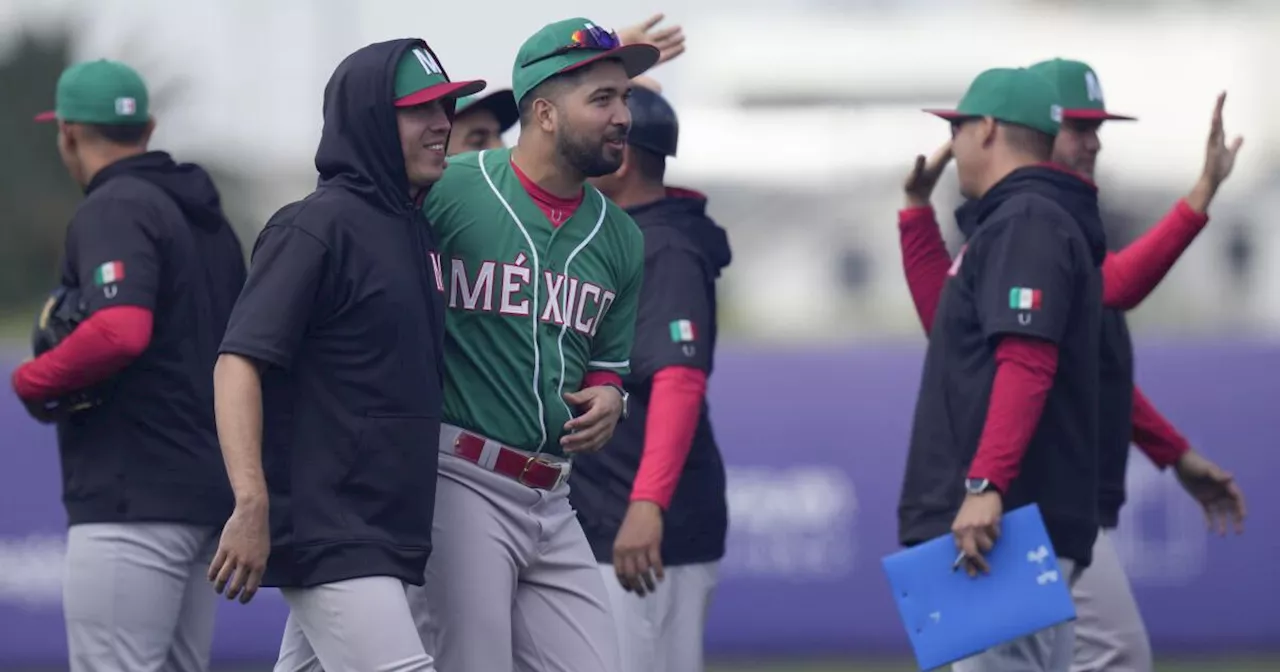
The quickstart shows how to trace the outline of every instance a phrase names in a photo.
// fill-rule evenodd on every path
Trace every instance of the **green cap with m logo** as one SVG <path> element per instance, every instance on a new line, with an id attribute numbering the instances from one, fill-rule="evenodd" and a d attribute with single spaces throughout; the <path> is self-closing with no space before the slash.
<path id="1" fill-rule="evenodd" d="M 1107 112 L 1101 86 L 1094 70 L 1084 62 L 1056 58 L 1033 64 L 1029 69 L 1049 79 L 1057 87 L 1063 110 L 1063 119 L 1094 120 L 1134 120 L 1134 117 L 1114 114 Z"/>
<path id="2" fill-rule="evenodd" d="M 397 63 L 394 80 L 394 106 L 399 107 L 412 107 L 444 98 L 457 98 L 477 93 L 485 88 L 486 82 L 482 80 L 473 80 L 452 82 L 434 54 L 424 43 L 408 48 Z"/>
<path id="3" fill-rule="evenodd" d="M 1055 137 L 1059 131 L 1063 112 L 1056 87 L 1048 79 L 1026 68 L 993 68 L 983 72 L 975 78 L 955 109 L 948 110 L 930 109 L 925 111 L 949 120 L 959 120 L 991 116 L 998 121 L 1027 127 Z"/>
<path id="4" fill-rule="evenodd" d="M 149 98 L 147 88 L 141 76 L 131 67 L 118 61 L 101 59 L 71 65 L 63 71 L 57 82 L 55 96 L 55 109 L 35 116 L 37 122 L 60 120 L 68 122 L 107 125 L 146 124 L 149 120 Z"/>

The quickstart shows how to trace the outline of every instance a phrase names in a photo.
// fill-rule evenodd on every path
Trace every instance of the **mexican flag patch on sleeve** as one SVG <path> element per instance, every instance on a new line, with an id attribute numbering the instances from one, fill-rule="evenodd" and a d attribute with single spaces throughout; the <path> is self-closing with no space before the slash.
<path id="1" fill-rule="evenodd" d="M 122 281 L 125 277 L 125 270 L 123 262 L 119 261 L 112 261 L 103 264 L 96 269 L 94 273 L 94 285 L 99 286 L 116 283 Z"/>
<path id="2" fill-rule="evenodd" d="M 1031 311 L 1040 310 L 1042 302 L 1042 293 L 1040 289 L 1027 288 L 1023 287 L 1014 287 L 1010 289 L 1009 300 L 1009 307 L 1014 310 Z"/>
<path id="3" fill-rule="evenodd" d="M 671 339 L 674 343 L 692 342 L 696 340 L 696 335 L 695 328 L 692 322 L 688 320 L 678 320 L 670 322 L 669 326 Z"/>

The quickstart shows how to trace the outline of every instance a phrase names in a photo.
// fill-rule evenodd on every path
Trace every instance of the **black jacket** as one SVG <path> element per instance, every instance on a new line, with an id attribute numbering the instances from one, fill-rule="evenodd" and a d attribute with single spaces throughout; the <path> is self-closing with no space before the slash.
<path id="1" fill-rule="evenodd" d="M 715 281 L 732 259 L 726 232 L 706 215 L 706 198 L 693 192 L 671 189 L 667 198 L 627 210 L 643 232 L 645 243 L 645 276 L 641 291 L 630 373 L 624 383 L 631 394 L 629 418 L 620 422 L 609 445 L 598 453 L 575 458 L 571 481 L 571 499 L 598 561 L 611 562 L 614 542 L 627 509 L 643 451 L 654 375 L 663 368 L 677 366 L 697 368 L 710 375 L 714 367 L 714 350 L 717 336 Z M 725 472 L 704 399 L 692 445 L 664 520 L 663 561 L 670 566 L 717 561 L 724 555 L 727 524 Z M 673 335 L 673 325 L 684 321 L 689 322 L 687 337 Z"/>
<path id="2" fill-rule="evenodd" d="M 245 278 L 244 250 L 223 213 L 216 188 L 202 167 L 176 163 L 164 152 L 153 151 L 122 159 L 100 170 L 86 187 L 86 197 L 68 228 L 62 285 L 79 288 L 90 312 L 121 306 L 144 308 L 153 314 L 150 343 L 138 358 L 105 383 L 105 403 L 59 421 L 58 432 L 63 471 L 64 499 L 70 523 L 163 521 L 219 526 L 229 515 L 232 501 L 214 426 L 211 372 L 223 330 Z"/>
<path id="3" fill-rule="evenodd" d="M 1100 525 L 1105 528 L 1113 528 L 1118 525 L 1119 512 L 1126 498 L 1126 482 L 1127 466 L 1133 434 L 1132 411 L 1133 407 L 1134 371 L 1133 347 L 1124 311 L 1107 309 L 1102 312 L 1102 350 L 1100 366 L 1099 463 L 1099 509 Z"/>
<path id="4" fill-rule="evenodd" d="M 1058 352 L 1057 370 L 1040 419 L 1015 479 L 1003 497 L 1006 511 L 1035 502 L 1040 507 L 1057 553 L 1087 566 L 1097 531 L 1099 334 L 1101 311 L 1101 264 L 1107 251 L 1094 188 L 1079 178 L 1052 168 L 1036 166 L 1015 170 L 980 199 L 966 204 L 956 214 L 967 241 L 943 290 L 932 329 L 914 421 L 908 462 L 899 509 L 899 540 L 908 546 L 947 533 L 965 495 L 963 486 L 985 423 L 996 366 L 994 350 L 1000 336 L 1028 336 L 1056 344 Z"/>
<path id="5" fill-rule="evenodd" d="M 256 243 L 249 279 L 233 315 L 221 350 L 264 362 L 264 462 L 271 501 L 272 553 L 264 583 L 276 586 L 310 586 L 365 576 L 391 576 L 419 586 L 430 551 L 442 393 L 443 301 L 432 268 L 435 247 L 430 228 L 410 196 L 392 99 L 394 70 L 401 55 L 421 41 L 397 40 L 361 48 L 339 64 L 325 91 L 323 132 L 315 160 L 320 176 L 316 191 L 303 200 L 283 207 L 268 223 Z"/>

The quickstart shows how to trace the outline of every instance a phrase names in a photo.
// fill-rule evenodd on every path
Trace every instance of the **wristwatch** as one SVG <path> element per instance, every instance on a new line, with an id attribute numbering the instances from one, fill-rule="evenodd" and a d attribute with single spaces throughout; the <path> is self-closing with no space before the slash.
<path id="1" fill-rule="evenodd" d="M 613 387 L 619 391 L 622 402 L 622 409 L 621 418 L 625 420 L 629 415 L 629 394 L 623 387 L 613 384 L 608 384 L 608 386 Z"/>
<path id="2" fill-rule="evenodd" d="M 988 479 L 982 478 L 965 478 L 965 488 L 967 493 L 973 495 L 977 495 L 992 491 L 998 491 L 992 483 Z"/>

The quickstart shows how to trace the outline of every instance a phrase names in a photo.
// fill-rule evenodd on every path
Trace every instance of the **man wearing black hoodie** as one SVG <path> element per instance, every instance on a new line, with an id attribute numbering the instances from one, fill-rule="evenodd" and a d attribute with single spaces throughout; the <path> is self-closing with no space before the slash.
<path id="1" fill-rule="evenodd" d="M 1002 512 L 1033 503 L 1039 506 L 1055 550 L 1057 575 L 1072 583 L 1089 563 L 1096 530 L 1099 334 L 1102 299 L 1100 266 L 1106 251 L 1094 187 L 1077 176 L 1047 165 L 1062 116 L 1055 85 L 1027 69 L 993 69 L 978 75 L 955 110 L 933 112 L 951 121 L 954 151 L 962 193 L 970 200 L 956 216 L 967 243 L 952 265 L 932 323 L 899 508 L 899 541 L 908 546 L 951 532 L 970 576 L 988 570 L 983 554 L 996 544 Z M 956 670 L 1069 670 L 1074 633 L 1069 622 L 991 649 L 955 665 Z"/>
<path id="2" fill-rule="evenodd" d="M 205 584 L 204 572 L 233 501 L 215 439 L 211 370 L 233 303 L 245 280 L 243 248 L 221 211 L 218 194 L 206 171 L 193 164 L 176 164 L 166 153 L 146 149 L 153 126 L 145 83 L 131 67 L 119 62 L 100 60 L 72 65 L 59 77 L 55 109 L 36 118 L 57 122 L 57 144 L 63 163 L 87 194 L 67 229 L 61 285 L 77 295 L 88 317 L 60 343 L 13 373 L 14 390 L 37 416 L 69 394 L 89 388 L 100 390 L 101 405 L 72 412 L 61 408 L 56 418 L 63 477 L 63 497 L 69 521 L 64 608 L 71 670 L 199 671 L 208 668 L 217 596 Z"/>
<path id="3" fill-rule="evenodd" d="M 435 668 L 413 623 L 405 593 L 406 584 L 421 585 L 431 545 L 442 396 L 443 287 L 434 236 L 419 207 L 428 187 L 441 177 L 456 98 L 482 90 L 482 81 L 451 82 L 433 53 L 422 40 L 403 39 L 369 45 L 346 57 L 325 87 L 323 130 L 315 161 L 320 177 L 315 193 L 276 212 L 256 241 L 249 278 L 231 316 L 214 373 L 216 423 L 236 503 L 208 574 L 218 591 L 247 603 L 261 585 L 279 587 L 290 608 L 276 670 L 324 669 L 328 672 L 429 671 Z"/>
<path id="4" fill-rule="evenodd" d="M 725 472 L 710 422 L 705 396 L 717 335 L 715 281 L 732 258 L 726 233 L 706 215 L 706 198 L 699 193 L 664 186 L 666 158 L 677 154 L 678 122 L 674 110 L 660 94 L 637 85 L 628 103 L 633 120 L 620 170 L 590 182 L 631 215 L 644 235 L 645 272 L 640 294 L 630 372 L 623 380 L 631 398 L 631 410 L 602 452 L 577 457 L 570 480 L 570 497 L 604 578 L 618 635 L 624 672 L 703 669 L 703 639 L 706 613 L 724 552 L 727 523 Z"/>

